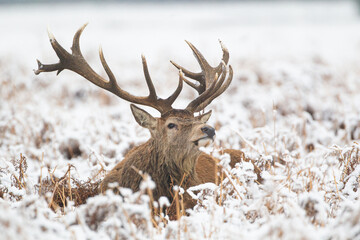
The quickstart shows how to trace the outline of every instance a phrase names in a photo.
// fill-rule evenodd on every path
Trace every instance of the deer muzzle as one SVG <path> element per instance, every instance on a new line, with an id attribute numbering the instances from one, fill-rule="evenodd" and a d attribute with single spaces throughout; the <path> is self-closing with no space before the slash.
<path id="1" fill-rule="evenodd" d="M 215 135 L 215 129 L 213 127 L 207 126 L 205 126 L 201 128 L 201 131 L 206 134 L 209 138 L 213 138 Z"/>
<path id="2" fill-rule="evenodd" d="M 201 147 L 205 147 L 211 144 L 214 140 L 215 133 L 215 129 L 213 127 L 206 125 L 200 128 L 202 134 L 197 139 L 193 141 L 195 145 Z"/>

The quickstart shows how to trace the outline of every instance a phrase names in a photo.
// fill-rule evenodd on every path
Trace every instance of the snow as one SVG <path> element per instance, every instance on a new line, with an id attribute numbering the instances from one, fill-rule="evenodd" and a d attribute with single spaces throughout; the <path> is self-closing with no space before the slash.
<path id="1" fill-rule="evenodd" d="M 136 4 L 2 5 L 0 9 L 0 27 L 2 31 L 0 50 L 0 189 L 7 189 L 0 197 L 0 239 L 275 239 L 360 239 L 360 106 L 360 53 L 360 22 L 355 4 L 349 1 L 327 2 L 236 3 Z M 150 198 L 143 194 L 155 187 L 149 175 L 142 184 L 140 192 L 134 193 L 128 189 L 120 189 L 120 196 L 110 192 L 89 198 L 85 204 L 77 206 L 69 200 L 66 207 L 54 211 L 49 207 L 52 191 L 40 197 L 38 183 L 47 177 L 62 178 L 66 172 L 79 181 L 97 182 L 120 161 L 131 148 L 145 142 L 151 135 L 134 122 L 128 103 L 98 88 L 71 72 L 33 74 L 37 58 L 44 64 L 58 62 L 45 31 L 48 25 L 55 39 L 69 51 L 75 31 L 89 21 L 80 41 L 83 54 L 96 71 L 105 76 L 98 57 L 99 44 L 121 87 L 137 95 L 146 95 L 147 91 L 141 67 L 141 54 L 146 55 L 151 75 L 159 96 L 167 96 L 175 89 L 178 81 L 178 71 L 169 63 L 169 59 L 196 72 L 199 66 L 183 39 L 191 41 L 213 65 L 217 65 L 221 57 L 220 39 L 229 50 L 235 77 L 229 89 L 207 107 L 213 111 L 209 123 L 216 127 L 216 139 L 213 147 L 201 149 L 220 159 L 225 171 L 224 179 L 220 187 L 209 182 L 186 190 L 198 201 L 197 205 L 178 221 L 170 220 L 162 214 L 151 220 Z M 238 163 L 233 170 L 229 166 L 229 155 L 219 153 L 222 148 L 242 149 L 246 158 L 255 161 Z M 196 94 L 186 86 L 174 107 L 184 107 Z M 263 183 L 257 184 L 256 166 L 262 169 Z M 26 157 L 26 172 L 20 171 L 21 156 Z M 162 208 L 170 205 L 167 199 L 161 198 L 158 205 Z M 154 116 L 159 116 L 156 111 L 148 109 Z"/>

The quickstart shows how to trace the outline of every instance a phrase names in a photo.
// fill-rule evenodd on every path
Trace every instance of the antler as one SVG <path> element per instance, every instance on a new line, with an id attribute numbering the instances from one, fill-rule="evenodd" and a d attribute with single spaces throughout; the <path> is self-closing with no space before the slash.
<path id="1" fill-rule="evenodd" d="M 87 24 L 85 24 L 75 33 L 73 40 L 73 44 L 71 48 L 72 52 L 71 54 L 64 49 L 56 40 L 54 36 L 49 31 L 48 33 L 50 40 L 52 46 L 60 61 L 59 63 L 46 65 L 37 60 L 38 64 L 38 69 L 33 71 L 37 75 L 43 72 L 48 72 L 57 71 L 58 75 L 62 70 L 67 69 L 72 71 L 82 76 L 89 81 L 98 86 L 110 92 L 123 99 L 133 103 L 149 106 L 155 108 L 162 114 L 163 114 L 173 109 L 171 106 L 182 90 L 184 77 L 181 71 L 179 73 L 179 82 L 177 87 L 173 94 L 166 99 L 162 99 L 158 97 L 149 73 L 146 60 L 143 55 L 142 58 L 143 69 L 146 81 L 149 91 L 149 95 L 146 97 L 137 97 L 120 88 L 118 85 L 114 75 L 110 69 L 105 59 L 101 47 L 99 50 L 99 54 L 101 62 L 109 79 L 108 81 L 103 78 L 94 71 L 85 60 L 80 49 L 79 40 L 82 33 Z"/>
<path id="2" fill-rule="evenodd" d="M 229 59 L 229 53 L 226 47 L 219 40 L 223 53 L 222 62 L 216 67 L 211 67 L 210 65 L 203 56 L 190 42 L 186 41 L 186 42 L 190 47 L 194 54 L 201 68 L 201 73 L 194 73 L 186 69 L 171 61 L 172 64 L 180 70 L 188 77 L 200 83 L 197 85 L 185 78 L 183 79 L 187 84 L 193 88 L 198 91 L 199 95 L 196 99 L 189 103 L 186 109 L 192 112 L 197 112 L 203 109 L 213 101 L 217 97 L 223 93 L 228 87 L 232 80 L 233 75 L 233 71 L 231 65 L 228 66 L 229 72 L 227 79 L 225 80 L 227 73 L 227 66 Z"/>

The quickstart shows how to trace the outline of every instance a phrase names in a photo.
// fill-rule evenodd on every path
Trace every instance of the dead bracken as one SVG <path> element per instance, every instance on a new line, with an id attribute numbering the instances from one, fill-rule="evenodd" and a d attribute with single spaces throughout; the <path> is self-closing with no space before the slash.
<path id="1" fill-rule="evenodd" d="M 229 62 L 235 69 L 231 85 L 219 98 L 215 98 L 201 115 L 212 109 L 213 113 L 208 123 L 216 129 L 216 136 L 213 145 L 200 149 L 217 162 L 216 181 L 189 187 L 176 183 L 176 178 L 170 179 L 171 198 L 160 198 L 156 201 L 156 179 L 138 167 L 130 168 L 131 179 L 139 178 L 139 192 L 110 184 L 108 191 L 97 195 L 100 181 L 137 146 L 146 142 L 152 136 L 136 124 L 126 103 L 72 74 L 34 76 L 30 70 L 37 67 L 33 57 L 39 56 L 44 62 L 55 62 L 57 58 L 39 34 L 45 27 L 42 8 L 34 7 L 8 10 L 6 5 L 1 7 L 0 24 L 6 24 L 11 31 L 3 36 L 0 52 L 0 238 L 9 239 L 202 239 L 358 239 L 360 222 L 359 103 L 360 78 L 358 49 L 359 41 L 357 20 L 346 21 L 328 28 L 322 24 L 302 23 L 296 26 L 284 21 L 277 27 L 270 27 L 271 18 L 265 27 L 259 23 L 239 28 L 239 20 L 249 17 L 245 12 L 254 7 L 233 4 L 214 3 L 211 18 L 199 7 L 166 7 L 160 5 L 144 7 L 110 5 L 105 16 L 100 7 L 89 7 L 80 14 L 91 13 L 97 19 L 84 34 L 82 41 L 84 58 L 103 78 L 107 76 L 93 48 L 99 41 L 104 42 L 104 47 L 119 87 L 129 92 L 146 96 L 148 89 L 143 82 L 141 64 L 129 49 L 146 52 L 154 86 L 158 97 L 167 99 L 173 82 L 178 85 L 178 77 L 173 66 L 167 62 L 170 55 L 190 69 L 200 72 L 197 63 L 177 38 L 188 38 L 199 46 L 211 65 L 222 59 L 222 51 L 213 37 L 215 32 L 226 43 L 231 54 Z M 65 6 L 56 6 L 56 11 L 50 11 L 52 21 L 63 24 L 52 27 L 71 54 L 67 37 L 79 16 L 77 10 L 63 17 Z M 184 83 L 183 93 L 172 107 L 183 108 L 200 94 Z M 186 209 L 184 202 L 188 194 L 195 202 L 194 207 Z M 9 21 L 12 12 L 18 12 L 14 17 L 27 16 L 26 21 Z M 282 19 L 282 14 L 294 14 L 290 11 L 277 11 L 276 19 Z M 233 162 L 234 153 L 229 153 L 227 149 L 236 149 L 239 161 Z M 321 15 L 334 11 L 321 3 L 315 3 L 327 9 Z M 344 7 L 336 8 L 336 22 Z M 147 107 L 146 111 L 155 117 L 162 117 Z M 220 13 L 226 13 L 226 18 L 216 23 Z M 267 7 L 259 13 L 272 14 Z M 145 31 L 143 37 L 135 34 L 138 30 Z M 150 24 L 162 31 L 153 32 Z M 15 39 L 13 33 L 23 37 Z M 353 19 L 349 13 L 345 19 Z M 317 21 L 321 18 L 316 10 Z"/>

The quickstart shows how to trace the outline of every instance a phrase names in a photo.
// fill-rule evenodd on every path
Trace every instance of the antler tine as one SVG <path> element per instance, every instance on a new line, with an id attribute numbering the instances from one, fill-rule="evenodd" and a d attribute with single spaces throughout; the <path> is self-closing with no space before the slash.
<path id="1" fill-rule="evenodd" d="M 182 72 L 186 75 L 184 76 L 189 77 L 195 80 L 200 81 L 202 80 L 202 75 L 201 71 L 200 73 L 195 73 L 188 70 L 183 67 L 182 67 L 176 63 L 171 60 L 170 61 L 177 69 L 182 70 Z"/>
<path id="2" fill-rule="evenodd" d="M 151 106 L 156 109 L 163 114 L 172 109 L 172 107 L 171 106 L 176 99 L 179 95 L 181 91 L 183 86 L 183 82 L 184 78 L 182 72 L 179 72 L 179 82 L 177 87 L 175 91 L 166 99 L 164 99 L 158 98 L 157 94 L 149 73 L 147 63 L 145 58 L 142 54 L 142 59 L 143 69 L 145 77 L 149 91 L 149 96 L 145 98 L 148 104 L 145 105 Z"/>
<path id="3" fill-rule="evenodd" d="M 80 42 L 79 44 L 80 38 L 80 37 L 83 31 L 88 24 L 89 23 L 85 23 L 75 34 L 73 40 L 73 44 L 71 48 L 73 54 L 82 55 L 80 48 Z"/>
<path id="4" fill-rule="evenodd" d="M 187 45 L 188 44 L 197 60 L 201 68 L 201 72 L 199 73 L 194 73 L 189 71 L 172 61 L 171 62 L 176 68 L 180 69 L 184 72 L 186 76 L 200 83 L 197 85 L 193 83 L 186 79 L 183 80 L 187 83 L 187 84 L 193 88 L 198 91 L 199 94 L 202 94 L 212 83 L 215 79 L 215 77 L 216 73 L 220 74 L 221 72 L 221 63 L 216 67 L 211 67 L 199 50 L 193 45 L 190 42 L 186 41 Z M 223 53 L 222 61 L 223 61 L 227 64 L 229 60 L 229 53 L 227 49 L 220 40 L 219 40 Z"/>
<path id="5" fill-rule="evenodd" d="M 180 93 L 183 85 L 182 83 L 184 76 L 180 75 L 178 87 L 172 95 L 166 99 L 162 99 L 157 97 L 155 89 L 149 73 L 145 57 L 143 55 L 142 58 L 143 68 L 146 81 L 149 91 L 149 95 L 146 97 L 137 97 L 120 88 L 117 83 L 116 79 L 105 59 L 101 46 L 99 50 L 99 54 L 101 62 L 109 79 L 108 81 L 103 78 L 94 71 L 88 64 L 81 53 L 79 40 L 82 33 L 87 24 L 85 24 L 74 35 L 72 48 L 72 55 L 68 52 L 58 43 L 53 35 L 49 32 L 48 32 L 51 44 L 60 61 L 55 64 L 42 64 L 38 59 L 38 69 L 33 72 L 38 75 L 42 72 L 48 72 L 57 71 L 58 75 L 62 70 L 67 69 L 72 71 L 82 76 L 89 81 L 98 86 L 114 94 L 123 99 L 133 103 L 149 106 L 155 108 L 162 114 L 163 114 L 172 109 L 171 105 L 176 99 Z"/>
<path id="6" fill-rule="evenodd" d="M 188 41 L 185 40 L 185 41 L 189 46 L 193 52 L 193 53 L 197 60 L 200 66 L 203 71 L 206 69 L 211 68 L 211 67 L 199 50 L 192 44 Z M 200 72 L 201 79 L 199 80 L 207 80 L 202 78 L 204 77 L 203 76 Z"/>
<path id="7" fill-rule="evenodd" d="M 99 84 L 104 84 L 104 87 L 101 86 L 95 83 L 97 85 L 105 89 L 107 89 L 105 85 L 106 84 L 110 85 L 111 92 L 117 95 L 117 92 L 121 92 L 123 90 L 118 87 L 116 79 L 113 73 L 107 63 L 104 56 L 103 51 L 101 45 L 99 48 L 99 55 L 101 63 L 107 75 L 108 75 L 109 81 L 107 82 L 101 81 L 103 82 L 99 82 Z M 125 95 L 129 95 L 129 97 L 128 97 L 130 100 L 130 94 L 129 94 L 125 91 L 123 91 L 122 94 Z M 128 99 L 124 99 L 127 100 L 129 100 Z"/>
<path id="8" fill-rule="evenodd" d="M 141 55 L 142 59 L 143 69 L 146 81 L 149 91 L 149 98 L 156 99 L 157 95 L 156 96 L 156 91 L 150 76 L 148 69 L 146 60 L 144 55 Z"/>
<path id="9" fill-rule="evenodd" d="M 187 70 L 172 61 L 173 65 L 179 69 L 184 70 L 185 75 L 199 82 L 201 85 L 197 85 L 184 78 L 184 81 L 193 88 L 197 90 L 200 95 L 196 99 L 189 103 L 186 109 L 190 111 L 195 112 L 199 111 L 203 109 L 226 90 L 232 81 L 233 73 L 231 66 L 229 66 L 229 74 L 225 82 L 225 80 L 227 73 L 227 65 L 229 61 L 229 52 L 223 43 L 219 40 L 220 45 L 223 53 L 222 60 L 217 67 L 211 67 L 209 64 L 197 48 L 190 43 L 191 42 L 186 41 L 192 50 L 201 68 L 201 73 L 194 73 Z"/>
<path id="10" fill-rule="evenodd" d="M 221 94 L 227 88 L 230 83 L 226 83 L 223 85 L 226 75 L 226 66 L 224 62 L 222 61 L 221 65 L 222 71 L 219 77 L 217 73 L 215 75 L 215 79 L 216 79 L 209 88 L 194 100 L 188 104 L 187 108 L 186 109 L 190 111 L 195 112 L 199 111 L 207 106 L 207 105 L 211 103 L 211 101 Z M 222 92 L 223 87 L 226 86 L 227 84 L 227 86 Z M 228 78 L 229 79 L 230 76 L 232 79 L 232 75 L 229 75 Z M 203 108 L 200 108 L 200 106 L 203 107 Z"/>
<path id="11" fill-rule="evenodd" d="M 226 66 L 227 65 L 229 61 L 229 52 L 225 45 L 223 44 L 221 40 L 219 40 L 220 45 L 222 49 L 223 54 L 222 61 L 216 68 L 216 72 L 220 72 L 222 69 L 221 64 L 222 66 L 222 62 L 224 62 Z"/>
<path id="12" fill-rule="evenodd" d="M 199 104 L 209 97 L 210 97 L 213 92 L 216 91 L 216 87 L 217 85 L 215 81 L 214 81 L 209 88 L 197 97 L 196 99 L 189 103 L 187 107 L 185 108 L 189 111 L 195 112 L 194 110 L 196 109 Z"/>
<path id="13" fill-rule="evenodd" d="M 176 89 L 173 93 L 173 94 L 169 96 L 166 100 L 171 106 L 173 103 L 179 95 L 183 87 L 183 82 L 185 79 L 183 74 L 181 70 L 179 70 L 179 81 L 178 85 Z"/>
<path id="14" fill-rule="evenodd" d="M 193 88 L 198 91 L 199 95 L 200 94 L 205 91 L 207 83 L 206 84 L 206 79 L 204 75 L 206 71 L 203 70 L 208 68 L 209 70 L 210 66 L 198 49 L 189 42 L 185 40 L 186 43 L 188 44 L 197 60 L 202 70 L 200 73 L 195 73 L 188 70 L 175 63 L 172 61 L 170 61 L 175 67 L 182 70 L 186 77 L 188 77 L 199 82 L 199 86 L 193 83 L 186 79 L 183 80 L 187 83 L 187 84 Z"/>
<path id="15" fill-rule="evenodd" d="M 58 44 L 54 36 L 50 31 L 48 28 L 47 30 L 50 42 L 56 54 L 59 58 L 60 62 L 55 64 L 47 64 L 45 65 L 40 62 L 40 60 L 37 60 L 38 65 L 38 69 L 33 71 L 37 75 L 43 72 L 57 71 L 57 75 L 63 70 L 65 69 L 61 60 L 70 55 L 62 46 Z"/>
<path id="16" fill-rule="evenodd" d="M 229 74 L 226 80 L 226 81 L 223 85 L 219 84 L 219 86 L 214 94 L 213 94 L 208 98 L 205 101 L 201 102 L 199 100 L 200 104 L 198 106 L 194 107 L 193 112 L 197 112 L 200 111 L 210 104 L 213 100 L 223 93 L 229 86 L 232 81 L 233 77 L 233 70 L 231 65 L 229 65 Z M 225 80 L 225 76 L 223 72 L 223 76 Z"/>

